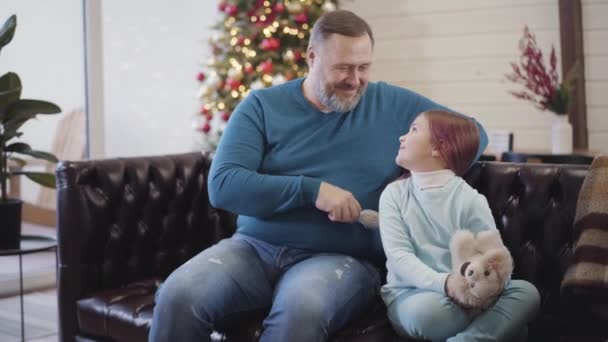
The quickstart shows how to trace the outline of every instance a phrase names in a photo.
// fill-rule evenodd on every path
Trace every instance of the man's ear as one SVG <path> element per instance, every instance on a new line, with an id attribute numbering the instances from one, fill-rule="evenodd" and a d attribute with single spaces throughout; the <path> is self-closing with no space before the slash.
<path id="1" fill-rule="evenodd" d="M 307 55 L 306 60 L 309 68 L 310 70 L 313 66 L 315 61 L 316 55 L 312 46 L 313 45 L 309 45 L 307 49 Z"/>

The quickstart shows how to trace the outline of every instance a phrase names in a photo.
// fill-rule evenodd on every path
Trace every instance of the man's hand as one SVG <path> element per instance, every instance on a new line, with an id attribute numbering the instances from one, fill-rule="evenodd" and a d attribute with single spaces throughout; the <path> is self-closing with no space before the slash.
<path id="1" fill-rule="evenodd" d="M 362 208 L 352 193 L 325 182 L 321 182 L 319 192 L 315 204 L 316 208 L 328 213 L 328 216 L 331 221 L 351 223 L 358 219 Z"/>

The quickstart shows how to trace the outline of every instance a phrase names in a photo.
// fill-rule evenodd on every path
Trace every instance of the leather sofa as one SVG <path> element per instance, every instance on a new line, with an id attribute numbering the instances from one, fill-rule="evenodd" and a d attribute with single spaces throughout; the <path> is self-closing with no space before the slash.
<path id="1" fill-rule="evenodd" d="M 61 341 L 145 341 L 149 330 L 157 287 L 170 272 L 200 251 L 233 234 L 235 227 L 235 215 L 214 208 L 209 204 L 206 184 L 211 159 L 199 153 L 175 155 L 69 162 L 63 161 L 56 170 L 58 193 L 58 251 L 59 255 L 58 292 Z M 598 310 L 592 297 L 576 298 L 560 293 L 560 282 L 570 262 L 573 248 L 572 226 L 579 189 L 588 169 L 587 165 L 564 165 L 479 162 L 466 174 L 467 181 L 487 197 L 499 229 L 515 260 L 514 278 L 525 279 L 535 284 L 542 296 L 541 313 L 528 327 L 528 341 L 604 341 L 608 336 L 606 311 Z M 332 341 L 399 341 L 386 319 L 384 306 L 380 300 L 363 316 L 332 337 Z M 220 322 L 213 336 L 216 340 L 237 341 L 254 341 L 259 334 L 264 313 L 256 313 L 237 322 Z"/>

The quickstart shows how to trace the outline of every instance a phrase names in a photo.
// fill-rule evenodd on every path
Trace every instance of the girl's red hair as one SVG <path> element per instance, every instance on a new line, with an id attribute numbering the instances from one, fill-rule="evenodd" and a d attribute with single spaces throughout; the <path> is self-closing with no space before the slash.
<path id="1" fill-rule="evenodd" d="M 479 146 L 479 131 L 477 126 L 472 119 L 453 113 L 441 110 L 432 110 L 421 113 L 428 119 L 431 138 L 431 142 L 437 149 L 449 168 L 458 176 L 463 176 L 475 160 Z"/>

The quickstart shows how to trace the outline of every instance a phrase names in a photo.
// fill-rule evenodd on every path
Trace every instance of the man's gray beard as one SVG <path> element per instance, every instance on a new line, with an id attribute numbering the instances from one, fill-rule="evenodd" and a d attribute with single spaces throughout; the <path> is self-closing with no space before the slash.
<path id="1" fill-rule="evenodd" d="M 344 113 L 350 111 L 355 108 L 359 101 L 362 95 L 366 88 L 358 89 L 356 96 L 350 101 L 346 100 L 342 100 L 338 97 L 336 91 L 329 97 L 328 93 L 321 82 L 316 83 L 318 84 L 313 85 L 313 91 L 315 95 L 322 105 L 329 109 L 330 111 L 335 112 Z"/>

